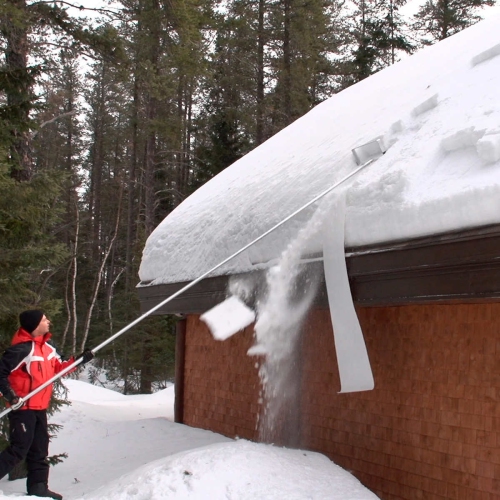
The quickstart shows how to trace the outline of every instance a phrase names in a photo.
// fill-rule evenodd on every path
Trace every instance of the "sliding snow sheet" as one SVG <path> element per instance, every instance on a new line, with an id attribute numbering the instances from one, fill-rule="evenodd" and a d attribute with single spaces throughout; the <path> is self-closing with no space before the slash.
<path id="1" fill-rule="evenodd" d="M 215 340 L 225 340 L 252 323 L 255 319 L 255 312 L 249 308 L 236 296 L 232 296 L 203 314 L 200 319 L 207 324 Z"/>
<path id="2" fill-rule="evenodd" d="M 325 278 L 332 323 L 341 384 L 341 393 L 370 390 L 374 389 L 374 380 L 363 335 L 355 309 L 349 284 L 345 256 L 344 236 L 345 224 L 345 194 L 340 194 L 332 204 L 331 215 L 326 219 L 323 232 L 323 255 Z"/>

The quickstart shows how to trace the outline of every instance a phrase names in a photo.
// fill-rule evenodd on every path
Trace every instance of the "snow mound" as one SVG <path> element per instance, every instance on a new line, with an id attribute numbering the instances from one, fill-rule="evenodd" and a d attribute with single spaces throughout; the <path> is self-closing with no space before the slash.
<path id="1" fill-rule="evenodd" d="M 72 401 L 80 401 L 97 403 L 99 402 L 120 401 L 126 400 L 127 397 L 120 393 L 111 390 L 78 380 L 75 380 L 70 378 L 66 378 L 62 380 L 68 391 L 68 398 Z"/>
<path id="2" fill-rule="evenodd" d="M 313 452 L 286 449 L 240 440 L 235 442 L 218 444 L 165 458 L 125 476 L 85 497 L 86 500 L 180 500 L 219 500 L 282 499 L 293 500 L 316 499 L 343 500 L 374 500 L 378 498 L 370 492 L 355 478 L 345 470 L 337 466 L 324 456 Z M 287 477 L 303 478 L 305 480 L 288 482 L 282 480 Z"/>
<path id="3" fill-rule="evenodd" d="M 94 404 L 108 405 L 115 406 L 120 403 L 128 404 L 133 401 L 142 401 L 155 402 L 162 401 L 166 403 L 169 400 L 174 389 L 173 385 L 162 390 L 158 391 L 152 394 L 124 395 L 114 391 L 85 382 L 68 378 L 62 381 L 67 388 L 69 393 L 68 398 L 72 401 L 79 401 Z"/>
<path id="4" fill-rule="evenodd" d="M 68 458 L 51 469 L 49 484 L 52 490 L 61 493 L 66 500 L 156 500 L 160 499 L 247 500 L 285 499 L 298 500 L 373 500 L 377 498 L 347 471 L 334 464 L 325 456 L 307 451 L 293 450 L 232 440 L 219 434 L 173 422 L 173 386 L 151 395 L 124 396 L 79 380 L 65 379 L 74 403 L 52 416 L 51 422 L 64 425 L 50 444 L 51 454 L 68 453 Z M 0 500 L 33 500 L 26 493 L 25 481 L 9 481 L 6 476 L 0 482 Z"/>

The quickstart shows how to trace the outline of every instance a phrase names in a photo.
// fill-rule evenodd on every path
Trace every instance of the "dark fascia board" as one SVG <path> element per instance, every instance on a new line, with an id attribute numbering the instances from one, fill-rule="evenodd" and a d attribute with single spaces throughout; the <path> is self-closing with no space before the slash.
<path id="1" fill-rule="evenodd" d="M 351 248 L 346 248 L 346 259 L 351 289 L 355 303 L 360 306 L 379 306 L 417 303 L 481 301 L 500 300 L 500 224 L 452 232 L 382 245 Z M 154 314 L 188 314 L 204 312 L 226 298 L 229 275 L 205 279 L 158 310 Z M 146 312 L 189 283 L 188 282 L 150 286 L 138 286 L 138 292 L 142 311 Z M 316 307 L 327 307 L 326 289 L 323 282 L 316 297 Z M 304 266 L 317 266 L 322 256 L 305 259 Z M 263 279 L 264 270 L 248 274 L 257 279 Z"/>

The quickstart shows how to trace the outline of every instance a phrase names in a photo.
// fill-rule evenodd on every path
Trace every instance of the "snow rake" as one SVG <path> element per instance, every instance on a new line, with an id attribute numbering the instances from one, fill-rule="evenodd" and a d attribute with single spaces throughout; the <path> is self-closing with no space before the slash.
<path id="1" fill-rule="evenodd" d="M 162 307 L 207 277 L 218 268 L 224 265 L 261 240 L 304 210 L 345 182 L 372 163 L 386 152 L 381 146 L 380 141 L 371 141 L 369 153 L 371 157 L 353 171 L 319 194 L 311 200 L 265 232 L 206 272 L 186 285 L 140 316 L 103 342 L 91 350 L 94 354 Z M 81 364 L 83 358 L 79 358 L 69 366 L 22 398 L 23 403 Z M 0 413 L 0 419 L 12 411 L 10 407 Z M 375 142 L 381 147 L 372 149 L 373 142 Z M 358 164 L 359 156 L 355 154 L 352 150 Z"/>

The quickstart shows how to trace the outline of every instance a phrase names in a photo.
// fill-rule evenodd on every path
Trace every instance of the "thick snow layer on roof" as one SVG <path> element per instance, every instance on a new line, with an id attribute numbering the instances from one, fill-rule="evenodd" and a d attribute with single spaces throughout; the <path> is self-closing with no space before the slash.
<path id="1" fill-rule="evenodd" d="M 380 136 L 387 148 L 385 155 L 361 171 L 347 184 L 346 246 L 352 247 L 387 242 L 500 222 L 500 16 L 481 22 L 384 70 L 328 99 L 209 181 L 181 204 L 160 224 L 147 240 L 139 273 L 142 284 L 156 284 L 191 280 L 203 274 L 302 206 L 357 167 L 351 150 Z M 215 275 L 250 271 L 277 257 L 313 212 L 313 205 L 218 270 Z M 321 251 L 322 243 L 316 239 L 308 243 L 305 253 Z"/>

